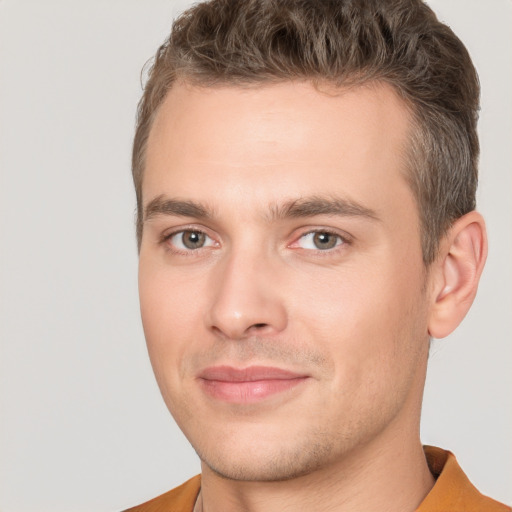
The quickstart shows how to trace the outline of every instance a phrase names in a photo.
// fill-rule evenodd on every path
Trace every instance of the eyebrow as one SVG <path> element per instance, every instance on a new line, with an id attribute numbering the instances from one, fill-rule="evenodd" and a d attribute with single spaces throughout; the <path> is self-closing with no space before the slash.
<path id="1" fill-rule="evenodd" d="M 211 209 L 205 205 L 193 201 L 170 198 L 160 195 L 151 200 L 144 209 L 144 222 L 145 222 L 157 216 L 163 215 L 185 217 L 191 217 L 201 219 L 208 219 L 214 216 Z"/>
<path id="2" fill-rule="evenodd" d="M 281 204 L 270 205 L 269 215 L 264 215 L 269 222 L 290 218 L 303 218 L 321 215 L 356 217 L 361 217 L 373 220 L 380 220 L 375 211 L 356 202 L 343 198 L 331 196 L 327 197 L 311 196 L 312 197 L 300 198 L 286 201 Z M 189 217 L 206 220 L 214 217 L 214 212 L 208 205 L 193 201 L 170 198 L 160 195 L 151 200 L 144 209 L 144 222 L 161 215 L 184 217 Z"/>
<path id="3" fill-rule="evenodd" d="M 343 216 L 354 217 L 362 217 L 374 220 L 379 220 L 377 213 L 371 209 L 351 200 L 334 196 L 325 197 L 315 196 L 286 201 L 284 204 L 271 207 L 271 211 L 270 220 L 286 218 L 298 218 L 311 217 L 319 215 Z"/>

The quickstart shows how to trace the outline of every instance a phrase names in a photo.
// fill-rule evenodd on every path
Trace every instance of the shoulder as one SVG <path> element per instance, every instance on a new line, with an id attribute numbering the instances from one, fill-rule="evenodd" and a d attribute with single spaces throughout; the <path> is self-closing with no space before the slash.
<path id="1" fill-rule="evenodd" d="M 192 512 L 194 507 L 195 502 L 200 489 L 200 475 L 197 475 L 183 484 L 155 498 L 140 505 L 131 508 L 124 511 L 125 512 Z"/>
<path id="2" fill-rule="evenodd" d="M 500 512 L 512 512 L 512 508 L 496 501 L 480 493 L 469 480 L 460 467 L 455 457 L 451 452 L 427 445 L 424 449 L 429 468 L 436 479 L 434 487 L 417 510 L 417 512 Z"/>

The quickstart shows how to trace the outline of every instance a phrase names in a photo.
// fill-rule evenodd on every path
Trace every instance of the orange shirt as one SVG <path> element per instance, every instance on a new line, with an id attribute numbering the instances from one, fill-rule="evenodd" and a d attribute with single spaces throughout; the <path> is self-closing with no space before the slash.
<path id="1" fill-rule="evenodd" d="M 458 464 L 454 455 L 450 452 L 435 447 L 424 446 L 425 453 L 430 470 L 436 479 L 436 483 L 419 507 L 415 512 L 512 512 L 512 508 L 502 504 L 490 498 L 484 496 L 473 486 Z M 141 505 L 129 509 L 124 512 L 193 512 L 194 505 L 200 489 L 200 474 L 189 480 L 180 486 L 160 496 Z"/>
<path id="2" fill-rule="evenodd" d="M 200 476 L 199 474 L 178 487 L 147 502 L 135 507 L 129 509 L 123 512 L 192 512 L 200 489 Z"/>
<path id="3" fill-rule="evenodd" d="M 436 479 L 436 483 L 419 507 L 416 512 L 512 512 L 511 508 L 483 495 L 474 487 L 462 470 L 451 452 L 430 446 L 425 446 L 424 450 L 430 470 Z"/>

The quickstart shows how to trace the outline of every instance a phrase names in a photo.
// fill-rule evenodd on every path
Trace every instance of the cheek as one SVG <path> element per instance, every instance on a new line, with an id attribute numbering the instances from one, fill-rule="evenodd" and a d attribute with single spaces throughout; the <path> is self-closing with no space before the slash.
<path id="1" fill-rule="evenodd" d="M 187 417 L 193 414 L 188 403 L 183 363 L 188 353 L 203 337 L 199 331 L 204 324 L 198 299 L 201 293 L 197 283 L 183 272 L 141 256 L 139 268 L 139 290 L 142 320 L 149 356 L 157 382 L 165 402 L 178 423 L 183 416 Z"/>
<path id="2" fill-rule="evenodd" d="M 370 376 L 393 380 L 395 372 L 401 372 L 401 367 L 416 355 L 419 343 L 412 343 L 422 332 L 421 324 L 426 322 L 421 313 L 421 270 L 415 265 L 398 265 L 390 258 L 386 264 L 375 265 L 368 261 L 361 265 L 347 265 L 322 274 L 309 274 L 307 280 L 302 280 L 301 290 L 294 290 L 293 316 L 301 332 L 307 332 L 311 341 L 320 345 L 336 366 L 336 380 L 333 386 L 339 386 L 348 379 L 354 381 L 354 386 L 366 385 Z"/>
<path id="3" fill-rule="evenodd" d="M 155 373 L 159 373 L 159 367 L 178 368 L 181 360 L 186 349 L 194 339 L 198 339 L 198 331 L 203 325 L 200 302 L 205 293 L 200 287 L 202 281 L 194 279 L 177 269 L 155 262 L 150 261 L 141 254 L 139 269 L 139 290 L 142 322 L 149 353 Z M 177 372 L 167 372 L 171 375 Z"/>

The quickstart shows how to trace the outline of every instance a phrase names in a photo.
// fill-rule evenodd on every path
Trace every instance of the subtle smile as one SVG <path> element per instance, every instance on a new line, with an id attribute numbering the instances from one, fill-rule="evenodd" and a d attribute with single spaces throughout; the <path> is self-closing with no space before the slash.
<path id="1" fill-rule="evenodd" d="M 218 366 L 205 369 L 198 376 L 204 391 L 213 398 L 232 403 L 251 403 L 259 401 L 276 394 L 292 389 L 307 380 L 309 376 L 274 367 L 254 366 L 242 369 L 225 366 Z"/>

